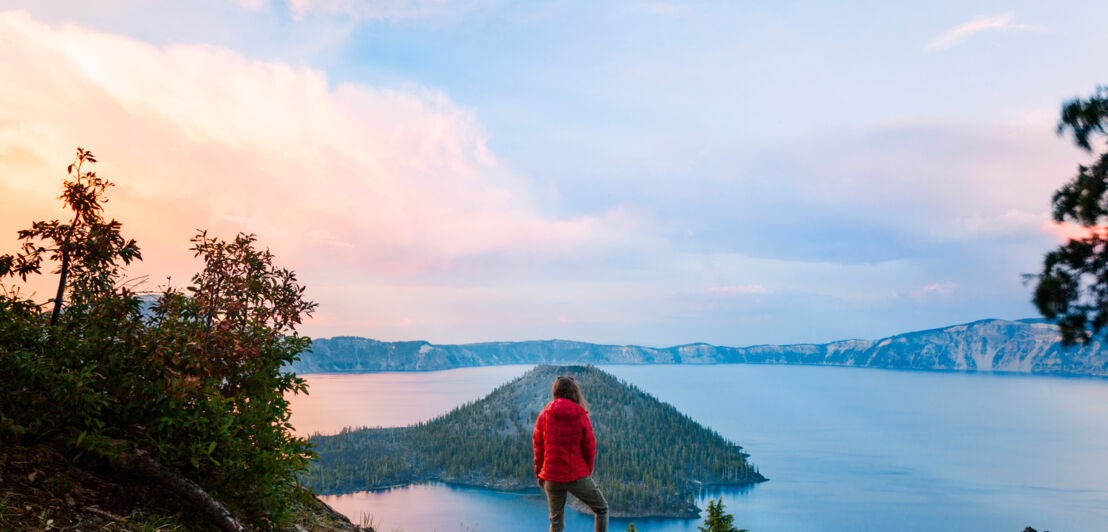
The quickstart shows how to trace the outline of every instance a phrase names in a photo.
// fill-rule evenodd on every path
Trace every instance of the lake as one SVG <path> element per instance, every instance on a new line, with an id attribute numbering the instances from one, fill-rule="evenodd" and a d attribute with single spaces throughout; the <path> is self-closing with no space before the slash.
<path id="1" fill-rule="evenodd" d="M 736 516 L 736 525 L 756 531 L 863 531 L 867 530 L 1022 531 L 1025 525 L 1052 532 L 1105 530 L 1108 522 L 1108 379 L 963 373 L 921 372 L 809 366 L 731 365 L 599 366 L 655 396 L 744 447 L 769 481 L 741 490 L 724 490 L 701 497 L 698 506 L 705 507 L 707 496 L 722 497 L 727 511 Z M 312 395 L 293 398 L 293 422 L 300 433 L 333 433 L 345 426 L 402 426 L 429 419 L 480 397 L 533 366 L 502 366 L 425 372 L 306 375 Z M 382 531 L 511 531 L 547 529 L 546 504 L 542 492 L 508 493 L 434 483 L 323 498 L 357 523 L 368 514 Z M 642 532 L 695 532 L 700 520 L 631 519 Z M 591 516 L 569 511 L 566 531 L 591 530 Z M 613 518 L 611 531 L 623 531 L 630 520 Z"/>

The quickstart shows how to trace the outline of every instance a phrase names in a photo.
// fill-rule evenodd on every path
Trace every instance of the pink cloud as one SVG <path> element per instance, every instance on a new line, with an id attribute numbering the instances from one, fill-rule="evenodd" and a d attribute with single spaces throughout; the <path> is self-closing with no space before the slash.
<path id="1" fill-rule="evenodd" d="M 934 38 L 924 47 L 924 51 L 931 51 L 948 49 L 978 33 L 991 30 L 1026 31 L 1042 32 L 1046 30 L 1044 26 L 1018 23 L 1013 22 L 1015 15 L 1009 12 L 992 17 L 978 17 L 968 22 L 951 29 Z"/>
<path id="2" fill-rule="evenodd" d="M 956 285 L 952 282 L 947 282 L 943 283 L 936 283 L 928 284 L 919 289 L 909 291 L 909 296 L 918 303 L 922 303 L 932 297 L 939 297 L 948 298 L 953 294 Z"/>
<path id="3" fill-rule="evenodd" d="M 288 7 L 293 16 L 299 18 L 310 12 L 320 12 L 328 14 L 349 16 L 357 19 L 374 20 L 379 19 L 392 20 L 414 18 L 446 16 L 460 14 L 475 8 L 483 2 L 476 0 L 377 0 L 373 1 L 355 0 L 288 0 Z M 262 0 L 235 0 L 245 6 L 250 6 Z"/>
<path id="4" fill-rule="evenodd" d="M 1086 238 L 1096 233 L 1103 233 L 1108 227 L 1108 226 L 1102 226 L 1088 227 L 1072 223 L 1061 223 L 1050 220 L 1042 222 L 1041 228 L 1043 231 L 1053 235 L 1061 242 L 1067 242 L 1070 240 L 1078 240 Z"/>
<path id="5" fill-rule="evenodd" d="M 372 319 L 363 319 L 351 318 L 348 314 L 323 310 L 315 313 L 306 321 L 318 326 L 323 326 L 332 327 L 340 330 L 344 328 L 348 330 L 354 330 L 373 329 L 382 327 L 386 325 L 383 321 Z"/>
<path id="6" fill-rule="evenodd" d="M 569 323 L 570 319 L 566 316 L 562 315 L 564 316 L 560 316 L 556 319 L 561 323 Z"/>
<path id="7" fill-rule="evenodd" d="M 486 146 L 483 127 L 470 110 L 457 106 L 441 91 L 415 86 L 384 90 L 356 83 L 334 83 L 325 73 L 308 67 L 250 59 L 228 49 L 202 45 L 153 46 L 137 40 L 78 27 L 45 25 L 23 12 L 0 12 L 0 163 L 0 186 L 7 191 L 0 217 L 0 252 L 7 251 L 14 231 L 47 214 L 7 207 L 12 205 L 56 205 L 62 172 L 77 144 L 93 150 L 101 161 L 96 170 L 115 181 L 109 213 L 124 222 L 127 234 L 139 240 L 147 260 L 135 272 L 186 279 L 196 266 L 186 250 L 188 238 L 199 226 L 227 236 L 237 231 L 254 232 L 291 267 L 350 275 L 405 275 L 440 269 L 469 256 L 511 253 L 540 258 L 601 249 L 625 240 L 635 224 L 629 213 L 618 211 L 575 217 L 550 216 L 530 180 L 505 170 Z"/>

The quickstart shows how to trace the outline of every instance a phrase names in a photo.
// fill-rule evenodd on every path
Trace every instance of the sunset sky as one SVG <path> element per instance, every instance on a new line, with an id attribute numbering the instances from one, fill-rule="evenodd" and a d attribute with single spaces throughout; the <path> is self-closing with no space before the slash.
<path id="1" fill-rule="evenodd" d="M 1036 317 L 1020 274 L 1038 271 L 1042 255 L 1072 230 L 1049 222 L 1050 194 L 1090 157 L 1054 133 L 1061 103 L 1108 83 L 1108 2 L 942 2 L 908 8 L 897 2 L 591 2 L 276 0 L 204 1 L 0 2 L 0 253 L 16 251 L 15 232 L 36 219 L 61 217 L 57 196 L 76 145 L 91 149 L 100 160 L 95 170 L 116 182 L 107 210 L 142 247 L 145 259 L 128 277 L 148 276 L 147 288 L 184 283 L 197 266 L 186 248 L 197 227 L 227 237 L 251 231 L 305 282 L 320 311 L 302 330 L 312 336 L 356 335 L 388 340 L 423 339 L 441 343 L 554 338 L 663 346 L 702 341 L 730 346 L 868 338 L 980 319 Z M 31 287 L 45 300 L 47 279 Z"/>

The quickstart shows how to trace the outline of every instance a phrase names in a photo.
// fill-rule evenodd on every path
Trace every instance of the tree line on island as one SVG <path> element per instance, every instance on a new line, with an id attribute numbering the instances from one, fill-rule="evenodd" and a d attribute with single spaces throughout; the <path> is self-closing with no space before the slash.
<path id="1" fill-rule="evenodd" d="M 532 489 L 535 484 L 531 438 L 536 418 L 550 398 L 550 385 L 559 374 L 574 377 L 586 395 L 598 448 L 594 476 L 616 516 L 695 516 L 694 497 L 700 487 L 714 485 L 746 485 L 766 480 L 739 446 L 689 418 L 672 407 L 596 368 L 540 366 L 482 398 L 430 421 L 403 428 L 345 430 L 337 435 L 310 437 L 320 457 L 306 472 L 303 482 L 323 493 L 342 493 L 434 480 L 508 490 Z"/>

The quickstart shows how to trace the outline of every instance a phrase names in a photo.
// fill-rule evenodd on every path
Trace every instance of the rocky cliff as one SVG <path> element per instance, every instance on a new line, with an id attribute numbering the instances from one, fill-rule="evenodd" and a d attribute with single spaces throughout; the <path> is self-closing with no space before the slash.
<path id="1" fill-rule="evenodd" d="M 461 367 L 514 364 L 700 364 L 733 363 L 830 365 L 881 368 L 935 370 L 958 370 L 1108 376 L 1108 350 L 1100 340 L 1085 346 L 1062 348 L 1057 327 L 1041 320 L 982 320 L 976 322 L 902 334 L 876 340 L 845 340 L 822 344 L 766 345 L 743 347 L 718 346 L 700 343 L 662 348 L 627 345 L 603 345 L 561 340 L 437 345 L 422 341 L 386 342 L 356 337 L 339 337 L 315 340 L 312 347 L 290 368 L 297 373 L 315 373 L 357 371 L 408 371 L 437 370 Z"/>

